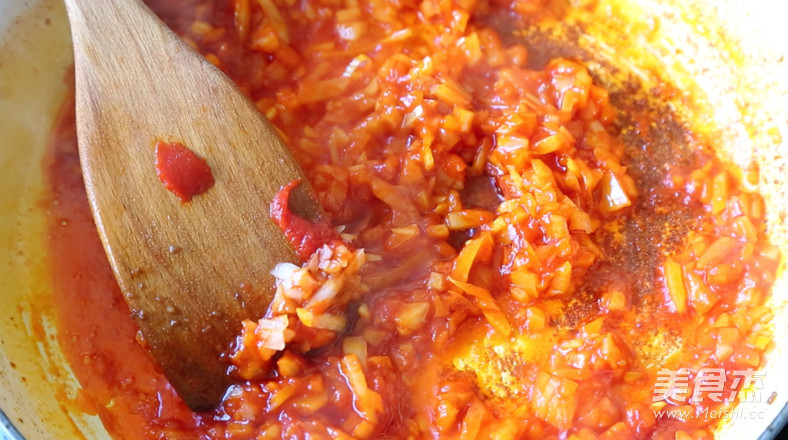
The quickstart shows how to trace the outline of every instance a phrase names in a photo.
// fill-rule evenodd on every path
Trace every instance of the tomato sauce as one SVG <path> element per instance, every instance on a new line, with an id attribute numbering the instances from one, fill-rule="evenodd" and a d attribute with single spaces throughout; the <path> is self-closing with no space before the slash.
<path id="1" fill-rule="evenodd" d="M 539 66 L 529 62 L 529 51 L 501 30 L 541 20 L 554 6 L 552 2 L 463 0 L 308 2 L 269 0 L 148 0 L 156 13 L 237 83 L 277 129 L 301 165 L 326 215 L 324 225 L 310 223 L 291 212 L 287 202 L 295 181 L 274 199 L 271 212 L 305 261 L 303 266 L 277 266 L 277 300 L 263 320 L 246 322 L 230 360 L 242 379 L 213 412 L 193 413 L 180 400 L 150 358 L 114 280 L 91 219 L 78 165 L 72 97 L 55 127 L 48 168 L 52 218 L 51 255 L 62 347 L 83 387 L 82 395 L 115 438 L 185 438 L 266 439 L 290 438 L 709 439 L 720 420 L 701 416 L 705 411 L 730 409 L 740 401 L 734 372 L 759 369 L 772 343 L 768 327 L 771 311 L 765 305 L 781 255 L 766 239 L 763 198 L 739 186 L 736 171 L 715 158 L 703 143 L 665 111 L 650 113 L 597 84 L 582 61 L 557 58 Z M 686 369 L 691 389 L 661 398 L 654 391 L 661 372 Z M 702 369 L 725 372 L 720 401 L 708 394 L 690 400 Z M 681 421 L 660 413 L 664 409 L 686 410 L 693 416 Z"/>
<path id="2" fill-rule="evenodd" d="M 306 260 L 320 247 L 333 241 L 340 239 L 339 235 L 328 223 L 319 221 L 315 223 L 300 217 L 292 212 L 289 203 L 291 191 L 301 183 L 297 180 L 288 184 L 277 193 L 270 205 L 270 216 L 275 221 L 287 238 L 293 248 L 302 261 Z"/>
<path id="3" fill-rule="evenodd" d="M 177 142 L 169 142 L 157 141 L 155 148 L 155 166 L 156 172 L 163 185 L 183 202 L 188 202 L 195 196 L 202 194 L 214 185 L 214 178 L 210 167 L 205 159 L 198 156 L 185 146 Z"/>

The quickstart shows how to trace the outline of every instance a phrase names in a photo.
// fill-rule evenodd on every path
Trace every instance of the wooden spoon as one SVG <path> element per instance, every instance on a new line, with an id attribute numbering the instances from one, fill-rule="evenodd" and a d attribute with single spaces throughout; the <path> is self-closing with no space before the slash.
<path id="1" fill-rule="evenodd" d="M 261 318 L 272 297 L 273 279 L 269 272 L 278 261 L 297 261 L 293 249 L 268 214 L 270 202 L 282 186 L 304 175 L 270 124 L 219 70 L 186 45 L 138 0 L 65 0 L 71 25 L 75 52 L 77 129 L 82 169 L 95 221 L 117 281 L 150 350 L 177 392 L 193 410 L 211 409 L 219 403 L 230 381 L 227 375 L 228 364 L 220 359 L 240 330 L 241 320 Z M 215 179 L 215 186 L 184 204 L 159 181 L 154 163 L 154 144 L 159 140 L 180 142 L 207 161 Z M 321 212 L 304 185 L 289 200 L 295 211 L 315 218 Z"/>

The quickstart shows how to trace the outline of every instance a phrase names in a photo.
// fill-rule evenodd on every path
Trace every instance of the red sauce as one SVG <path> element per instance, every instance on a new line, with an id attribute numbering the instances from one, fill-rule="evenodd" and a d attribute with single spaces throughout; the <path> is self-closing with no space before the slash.
<path id="1" fill-rule="evenodd" d="M 283 187 L 273 200 L 270 207 L 270 216 L 275 221 L 287 238 L 301 260 L 305 260 L 323 245 L 340 239 L 336 231 L 326 222 L 321 221 L 314 223 L 295 215 L 290 208 L 288 201 L 292 190 L 300 184 L 300 180 L 296 180 Z"/>
<path id="2" fill-rule="evenodd" d="M 585 66 L 565 60 L 530 69 L 525 47 L 502 42 L 504 26 L 488 26 L 491 11 L 509 18 L 542 1 L 423 1 L 297 2 L 270 0 L 146 0 L 170 26 L 230 75 L 275 125 L 301 165 L 324 210 L 368 260 L 361 275 L 369 291 L 349 304 L 348 324 L 337 338 L 308 351 L 324 333 L 298 331 L 270 375 L 236 384 L 214 412 L 189 412 L 135 338 L 136 328 L 110 270 L 88 208 L 75 148 L 73 100 L 57 126 L 48 174 L 52 195 L 51 256 L 61 343 L 85 396 L 115 439 L 433 438 L 456 439 L 711 439 L 718 420 L 701 417 L 680 420 L 656 413 L 657 408 L 703 411 L 728 408 L 735 402 L 651 402 L 658 369 L 723 368 L 727 373 L 759 367 L 771 344 L 767 298 L 780 256 L 764 235 L 764 200 L 737 187 L 731 170 L 692 141 L 655 148 L 656 132 L 644 142 L 626 137 L 669 125 L 664 119 L 628 114 L 622 137 L 607 92 L 594 84 Z M 294 183 L 282 189 L 270 212 L 296 247 L 315 247 L 330 238 L 328 225 L 316 226 L 292 213 L 287 202 Z M 349 353 L 363 365 L 367 392 L 349 384 Z M 497 191 L 476 198 L 471 179 L 493 179 Z M 513 346 L 502 335 L 511 333 L 523 346 Z M 725 396 L 738 385 L 726 383 Z"/>
<path id="3" fill-rule="evenodd" d="M 215 183 L 211 169 L 204 158 L 198 156 L 184 145 L 176 142 L 171 143 L 158 141 L 155 148 L 155 163 L 157 175 L 166 188 L 172 192 L 184 202 L 190 201 L 194 196 L 202 194 L 212 187 Z"/>

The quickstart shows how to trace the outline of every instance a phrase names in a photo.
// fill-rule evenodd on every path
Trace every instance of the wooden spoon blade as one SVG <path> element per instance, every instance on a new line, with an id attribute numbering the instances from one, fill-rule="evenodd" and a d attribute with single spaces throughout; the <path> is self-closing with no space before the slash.
<path id="1" fill-rule="evenodd" d="M 209 409 L 219 402 L 228 385 L 227 365 L 219 358 L 239 332 L 242 319 L 257 319 L 265 312 L 272 296 L 273 279 L 269 272 L 278 261 L 296 261 L 296 256 L 284 236 L 268 216 L 269 203 L 283 185 L 305 177 L 272 127 L 222 73 L 184 43 L 138 0 L 66 0 L 75 48 L 77 124 L 81 160 L 88 195 L 99 232 L 120 287 L 152 353 L 177 392 L 192 409 Z M 208 161 L 216 182 L 208 191 L 185 204 L 162 186 L 154 166 L 154 145 L 157 140 L 180 142 Z M 310 198 L 300 210 L 318 212 L 317 204 Z"/>

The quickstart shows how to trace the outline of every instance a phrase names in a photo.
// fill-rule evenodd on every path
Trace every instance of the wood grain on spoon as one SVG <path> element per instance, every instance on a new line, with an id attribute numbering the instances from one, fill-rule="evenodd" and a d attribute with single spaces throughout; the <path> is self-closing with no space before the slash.
<path id="1" fill-rule="evenodd" d="M 177 392 L 192 409 L 209 409 L 219 402 L 228 385 L 227 365 L 219 358 L 239 331 L 242 319 L 261 317 L 270 303 L 273 281 L 269 272 L 278 261 L 296 261 L 296 257 L 284 236 L 268 216 L 269 204 L 277 191 L 291 180 L 304 178 L 300 169 L 272 127 L 222 73 L 181 41 L 140 0 L 66 0 L 75 48 L 77 124 L 81 161 L 88 195 L 97 227 L 120 287 L 152 353 Z M 216 182 L 208 191 L 185 204 L 162 186 L 154 167 L 154 146 L 157 140 L 182 142 L 208 162 Z M 290 200 L 297 212 L 319 214 L 319 209 L 303 184 Z"/>

